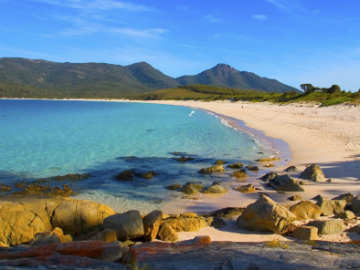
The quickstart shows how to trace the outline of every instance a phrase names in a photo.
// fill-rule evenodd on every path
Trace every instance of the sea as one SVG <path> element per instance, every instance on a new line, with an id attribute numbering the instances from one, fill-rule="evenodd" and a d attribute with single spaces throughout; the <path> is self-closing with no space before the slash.
<path id="1" fill-rule="evenodd" d="M 32 181 L 42 178 L 73 173 L 89 173 L 90 177 L 84 180 L 68 183 L 73 190 L 76 198 L 87 199 L 107 204 L 120 212 L 132 209 L 138 209 L 144 212 L 159 208 L 170 201 L 183 195 L 179 192 L 166 190 L 166 186 L 177 183 L 182 184 L 191 181 L 202 182 L 205 186 L 217 181 L 226 181 L 230 179 L 229 174 L 204 176 L 198 173 L 199 169 L 213 165 L 217 159 L 228 163 L 237 162 L 251 164 L 258 158 L 272 153 L 247 132 L 242 132 L 241 128 L 224 117 L 202 110 L 179 106 L 126 102 L 35 100 L 0 100 L 0 183 L 11 184 L 21 181 Z M 155 171 L 157 175 L 151 179 L 136 178 L 132 181 L 119 181 L 114 176 L 126 169 L 135 169 L 139 171 Z M 185 163 L 176 161 L 177 155 L 193 157 L 193 160 Z"/>

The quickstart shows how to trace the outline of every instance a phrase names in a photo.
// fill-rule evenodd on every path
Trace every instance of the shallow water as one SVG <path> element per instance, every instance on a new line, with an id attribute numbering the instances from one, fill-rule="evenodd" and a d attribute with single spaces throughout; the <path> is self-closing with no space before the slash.
<path id="1" fill-rule="evenodd" d="M 104 102 L 26 100 L 0 100 L 0 182 L 10 183 L 22 179 L 34 179 L 48 176 L 87 172 L 91 174 L 91 178 L 71 185 L 79 193 L 77 197 L 95 200 L 106 203 L 120 211 L 135 208 L 145 211 L 160 207 L 162 203 L 180 194 L 167 191 L 164 187 L 172 183 L 184 183 L 190 181 L 201 181 L 205 183 L 226 179 L 226 175 L 204 177 L 198 174 L 199 168 L 209 166 L 217 159 L 250 162 L 259 156 L 258 152 L 263 150 L 251 137 L 234 129 L 223 119 L 203 111 L 184 107 L 152 104 Z M 113 177 L 123 169 L 137 168 L 143 170 L 156 170 L 160 175 L 150 180 L 137 179 L 132 182 L 117 182 Z M 184 164 L 176 162 L 171 153 L 176 151 L 194 155 L 195 160 Z"/>

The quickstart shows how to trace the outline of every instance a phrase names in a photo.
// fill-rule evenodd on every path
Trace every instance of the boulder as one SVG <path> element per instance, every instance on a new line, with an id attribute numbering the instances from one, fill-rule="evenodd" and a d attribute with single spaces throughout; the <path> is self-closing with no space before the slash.
<path id="1" fill-rule="evenodd" d="M 292 234 L 293 237 L 299 240 L 310 240 L 310 241 L 314 240 L 318 240 L 318 228 L 314 226 L 300 226 L 299 228 L 298 226 Z"/>
<path id="2" fill-rule="evenodd" d="M 339 215 L 340 214 L 344 213 L 346 205 L 346 200 L 328 200 L 323 197 L 323 196 L 320 195 L 314 198 L 314 200 L 316 200 L 321 210 L 321 214 L 325 216 Z"/>
<path id="3" fill-rule="evenodd" d="M 31 245 L 43 245 L 54 244 L 71 242 L 73 240 L 72 239 L 71 235 L 64 235 L 64 234 L 61 228 L 56 228 L 50 232 L 46 232 L 38 233 L 35 235 L 35 239 L 31 242 Z"/>
<path id="4" fill-rule="evenodd" d="M 220 164 L 219 165 L 215 165 L 207 168 L 202 168 L 199 172 L 202 174 L 208 174 L 219 173 L 223 173 L 224 171 L 224 165 Z"/>
<path id="5" fill-rule="evenodd" d="M 308 201 L 303 201 L 291 206 L 289 210 L 295 215 L 298 220 L 315 219 L 319 218 L 321 214 L 321 211 L 320 207 L 312 202 Z"/>
<path id="6" fill-rule="evenodd" d="M 108 229 L 115 230 L 117 233 L 118 239 L 121 241 L 131 240 L 140 238 L 144 236 L 144 227 L 143 220 L 141 216 L 139 211 L 135 210 L 133 210 L 120 214 L 116 214 L 108 217 L 104 220 L 103 227 Z"/>
<path id="7" fill-rule="evenodd" d="M 273 180 L 277 177 L 278 177 L 278 174 L 274 172 L 270 172 L 266 174 L 261 177 L 260 179 L 265 182 L 269 182 Z"/>
<path id="8" fill-rule="evenodd" d="M 193 157 L 183 156 L 176 158 L 173 159 L 175 160 L 179 162 L 180 162 L 184 163 L 189 161 L 193 161 L 194 159 Z"/>
<path id="9" fill-rule="evenodd" d="M 228 207 L 229 208 L 225 208 L 217 210 L 211 213 L 210 212 L 210 216 L 218 218 L 227 219 L 237 218 L 238 217 L 243 213 L 244 209 L 245 208 Z"/>
<path id="10" fill-rule="evenodd" d="M 290 173 L 298 171 L 296 170 L 298 169 L 294 166 L 289 166 L 289 167 L 284 170 L 284 171 Z"/>
<path id="11" fill-rule="evenodd" d="M 145 241 L 151 241 L 155 239 L 158 233 L 162 219 L 163 215 L 162 211 L 156 210 L 154 210 L 144 217 L 143 221 L 144 227 L 144 235 Z"/>
<path id="12" fill-rule="evenodd" d="M 269 182 L 269 183 L 271 187 L 278 191 L 298 192 L 300 192 L 304 191 L 303 189 L 298 182 L 298 181 L 292 178 L 288 175 L 279 175 L 274 179 Z"/>
<path id="13" fill-rule="evenodd" d="M 289 197 L 288 196 L 288 200 L 293 201 L 297 201 L 302 200 L 302 197 L 300 195 L 296 194 L 294 195 L 293 195 Z"/>
<path id="14" fill-rule="evenodd" d="M 339 218 L 347 220 L 354 219 L 356 218 L 356 216 L 353 212 L 349 210 L 345 210 L 344 212 L 336 215 L 336 218 Z"/>
<path id="15" fill-rule="evenodd" d="M 345 193 L 340 195 L 339 195 L 333 198 L 332 200 L 346 200 L 347 204 L 351 204 L 352 200 L 354 199 L 354 195 L 350 193 Z"/>
<path id="16" fill-rule="evenodd" d="M 110 243 L 116 241 L 117 241 L 117 232 L 114 230 L 109 229 L 105 229 L 94 233 L 88 237 L 86 238 L 89 240 L 97 240 L 106 242 Z"/>
<path id="17" fill-rule="evenodd" d="M 191 195 L 196 194 L 202 191 L 203 187 L 203 185 L 201 183 L 197 182 L 188 182 L 182 187 L 181 191 L 186 194 L 189 195 Z"/>
<path id="18" fill-rule="evenodd" d="M 238 179 L 243 179 L 247 177 L 247 174 L 245 169 L 241 169 L 239 170 L 238 170 L 232 173 L 232 176 Z"/>
<path id="19" fill-rule="evenodd" d="M 169 225 L 172 228 L 177 232 L 183 232 L 183 231 L 187 232 L 196 231 L 200 230 L 201 228 L 208 227 L 211 223 L 213 219 L 214 218 L 208 217 L 210 218 L 199 216 L 182 216 L 178 217 L 171 217 L 166 219 L 162 221 L 162 226 L 165 224 Z"/>
<path id="20" fill-rule="evenodd" d="M 163 241 L 174 242 L 178 240 L 178 235 L 176 231 L 168 224 L 167 225 L 166 223 L 161 225 L 157 236 L 158 239 Z"/>
<path id="21" fill-rule="evenodd" d="M 314 164 L 313 164 L 309 166 L 300 174 L 300 178 L 301 178 L 317 182 L 325 182 L 326 180 L 326 178 L 323 172 L 319 166 L 320 165 Z"/>
<path id="22" fill-rule="evenodd" d="M 252 184 L 247 184 L 249 185 L 245 185 L 239 186 L 235 188 L 234 189 L 234 190 L 244 193 L 253 193 L 257 191 L 254 185 Z"/>
<path id="23" fill-rule="evenodd" d="M 326 235 L 331 234 L 335 234 L 342 233 L 345 229 L 344 221 L 336 219 L 338 220 L 334 220 L 318 221 L 320 220 L 314 221 L 308 224 L 310 226 L 314 226 L 318 228 L 318 230 L 319 234 Z"/>
<path id="24" fill-rule="evenodd" d="M 203 192 L 203 193 L 210 194 L 221 194 L 226 193 L 228 192 L 227 188 L 226 188 L 223 186 L 219 184 L 214 184 L 206 188 Z"/>
<path id="25" fill-rule="evenodd" d="M 356 196 L 351 202 L 351 208 L 356 215 L 359 216 L 360 216 L 360 195 Z"/>
<path id="26" fill-rule="evenodd" d="M 104 219 L 110 216 L 115 214 L 114 210 L 109 207 L 105 205 L 90 201 L 69 199 L 67 200 L 63 200 L 54 210 L 51 221 L 53 227 L 60 227 L 67 234 L 75 235 L 88 232 L 98 227 L 103 224 Z"/>
<path id="27" fill-rule="evenodd" d="M 244 165 L 242 163 L 238 162 L 230 164 L 227 166 L 227 167 L 231 169 L 240 169 L 244 167 Z"/>
<path id="28" fill-rule="evenodd" d="M 289 229 L 292 222 L 296 220 L 296 216 L 292 213 L 285 207 L 275 202 L 266 195 L 262 195 L 255 203 L 249 205 L 238 218 L 237 223 L 239 227 L 257 231 L 268 231 L 273 232 L 278 234 L 282 234 L 286 233 Z"/>

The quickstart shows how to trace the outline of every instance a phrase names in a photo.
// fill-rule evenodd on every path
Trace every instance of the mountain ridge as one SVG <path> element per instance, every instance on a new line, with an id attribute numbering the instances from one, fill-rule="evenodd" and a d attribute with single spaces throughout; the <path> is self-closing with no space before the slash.
<path id="1" fill-rule="evenodd" d="M 148 63 L 143 61 L 128 65 L 121 65 L 91 62 L 85 63 L 57 62 L 40 59 L 32 59 L 16 57 L 1 57 L 0 62 L 0 97 L 21 97 L 39 97 L 43 96 L 50 97 L 104 97 L 114 98 L 125 97 L 141 93 L 145 93 L 160 89 L 180 87 L 192 84 L 199 84 L 219 86 L 241 89 L 248 89 L 277 92 L 296 91 L 298 90 L 275 80 L 262 77 L 250 72 L 239 71 L 227 64 L 219 64 L 196 75 L 188 75 L 174 78 L 165 74 Z"/>

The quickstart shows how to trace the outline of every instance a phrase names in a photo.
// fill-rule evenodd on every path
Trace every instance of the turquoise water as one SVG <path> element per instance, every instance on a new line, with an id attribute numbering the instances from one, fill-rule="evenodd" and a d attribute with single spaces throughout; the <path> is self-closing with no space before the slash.
<path id="1" fill-rule="evenodd" d="M 110 204 L 118 210 L 134 207 L 153 208 L 175 196 L 175 192 L 168 192 L 164 187 L 172 183 L 182 183 L 195 180 L 206 182 L 214 181 L 214 177 L 202 177 L 197 172 L 199 168 L 210 165 L 217 159 L 249 162 L 258 156 L 259 147 L 251 137 L 233 129 L 222 119 L 204 111 L 183 107 L 151 104 L 104 102 L 28 100 L 0 100 L 0 181 L 10 183 L 17 180 L 38 178 L 71 173 L 90 173 L 92 177 L 72 186 L 79 193 L 78 197 L 91 199 Z M 150 169 L 159 172 L 159 176 L 151 180 L 137 180 L 130 183 L 120 183 L 113 178 L 116 173 L 128 168 Z M 170 152 L 186 152 L 196 157 L 195 161 L 184 164 L 174 161 Z"/>

